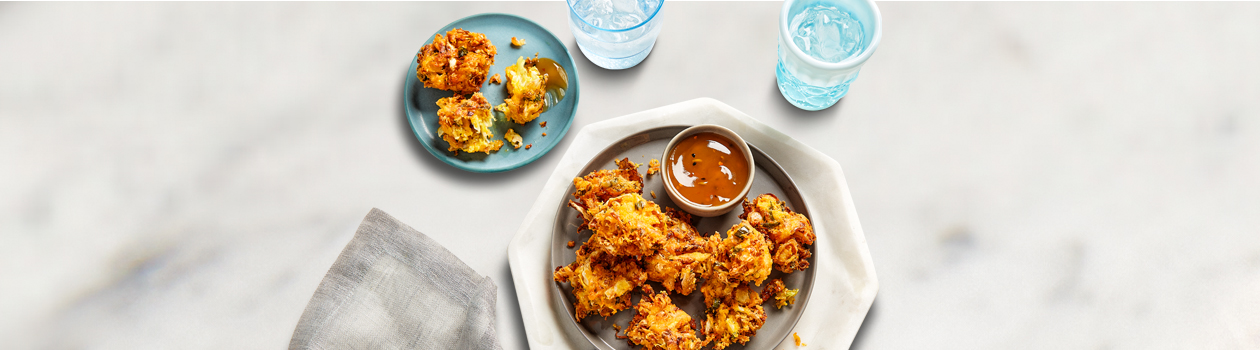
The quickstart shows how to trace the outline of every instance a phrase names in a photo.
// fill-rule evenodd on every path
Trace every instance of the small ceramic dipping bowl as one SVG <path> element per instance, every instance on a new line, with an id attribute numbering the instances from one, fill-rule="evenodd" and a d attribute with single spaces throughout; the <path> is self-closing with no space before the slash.
<path id="1" fill-rule="evenodd" d="M 723 215 L 740 205 L 750 189 L 755 173 L 755 166 L 751 151 L 745 141 L 733 131 L 719 125 L 703 124 L 684 129 L 669 142 L 662 156 L 662 171 L 664 186 L 670 198 L 683 210 L 697 216 L 710 217 Z"/>

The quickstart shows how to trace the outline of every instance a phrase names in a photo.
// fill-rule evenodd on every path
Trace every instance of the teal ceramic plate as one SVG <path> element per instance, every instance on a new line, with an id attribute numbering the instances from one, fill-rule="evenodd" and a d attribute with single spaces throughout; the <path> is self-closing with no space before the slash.
<path id="1" fill-rule="evenodd" d="M 497 112 L 493 132 L 499 140 L 509 128 L 521 135 L 525 144 L 532 144 L 531 148 L 514 149 L 507 141 L 499 151 L 490 154 L 461 152 L 457 155 L 447 150 L 449 144 L 436 135 L 438 119 L 436 103 L 438 99 L 453 96 L 452 92 L 424 87 L 416 75 L 417 62 L 415 56 L 410 57 L 411 63 L 403 91 L 404 109 L 414 133 L 424 147 L 437 158 L 455 167 L 474 172 L 498 172 L 518 168 L 539 158 L 556 146 L 572 124 L 580 94 L 580 81 L 575 65 L 564 44 L 548 30 L 527 19 L 508 14 L 480 14 L 461 19 L 444 26 L 436 32 L 444 35 L 449 30 L 457 28 L 485 34 L 498 51 L 488 76 L 498 73 L 505 80 L 503 84 L 483 84 L 481 92 L 492 105 L 500 105 L 507 96 L 505 68 L 516 63 L 518 56 L 533 57 L 535 53 L 558 62 L 567 72 L 569 86 L 564 98 L 533 121 L 524 125 L 512 123 Z M 514 36 L 527 42 L 518 49 L 510 45 L 510 39 Z M 434 34 L 430 34 L 424 45 L 432 43 Z M 545 120 L 546 127 L 539 126 Z"/>

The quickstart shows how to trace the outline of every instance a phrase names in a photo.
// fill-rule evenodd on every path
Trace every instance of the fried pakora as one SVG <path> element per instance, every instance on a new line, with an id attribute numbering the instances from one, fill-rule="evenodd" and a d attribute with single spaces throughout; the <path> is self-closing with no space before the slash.
<path id="1" fill-rule="evenodd" d="M 632 290 L 646 282 L 646 274 L 637 260 L 626 257 L 618 257 L 596 249 L 589 245 L 583 245 L 577 252 L 577 259 L 570 265 L 558 267 L 553 275 L 554 281 L 570 283 L 575 297 L 575 316 L 578 321 L 591 314 L 607 317 L 630 307 Z"/>
<path id="2" fill-rule="evenodd" d="M 691 215 L 673 208 L 667 208 L 665 213 L 666 221 L 666 235 L 660 247 L 655 254 L 649 256 L 644 259 L 649 281 L 660 282 L 665 289 L 671 292 L 677 292 L 687 296 L 695 290 L 698 275 L 701 271 L 701 267 L 710 259 L 711 255 L 706 248 L 706 240 L 690 225 Z"/>
<path id="3" fill-rule="evenodd" d="M 706 342 L 713 344 L 715 350 L 721 350 L 734 343 L 744 344 L 748 342 L 765 323 L 767 317 L 762 305 L 763 299 L 746 284 L 741 284 L 724 297 L 709 304 L 706 313 L 706 321 L 702 327 Z"/>
<path id="4" fill-rule="evenodd" d="M 591 207 L 614 197 L 629 193 L 641 193 L 643 181 L 637 170 L 638 164 L 631 162 L 627 157 L 615 162 L 619 168 L 615 170 L 599 170 L 582 177 L 574 178 L 573 182 L 576 190 L 573 194 L 579 204 L 586 207 Z"/>
<path id="5" fill-rule="evenodd" d="M 432 43 L 423 47 L 417 57 L 417 77 L 427 87 L 451 91 L 461 94 L 470 94 L 478 91 L 485 80 L 489 69 L 493 65 L 497 49 L 485 35 L 456 28 L 447 32 L 445 36 L 436 33 Z"/>
<path id="6" fill-rule="evenodd" d="M 799 289 L 787 289 L 781 279 L 775 279 L 770 281 L 761 293 L 761 298 L 767 301 L 772 299 L 776 301 L 776 308 L 780 309 L 785 306 L 794 304 L 795 298 L 799 291 Z"/>
<path id="7" fill-rule="evenodd" d="M 635 307 L 637 313 L 630 322 L 625 333 L 630 342 L 643 346 L 643 350 L 700 350 L 707 342 L 702 341 L 697 337 L 692 317 L 673 304 L 667 292 L 654 293 L 649 285 L 643 285 L 643 291 L 644 295 Z"/>
<path id="8" fill-rule="evenodd" d="M 701 288 L 706 304 L 711 306 L 726 299 L 741 285 L 753 284 L 760 285 L 770 274 L 772 265 L 768 241 L 763 234 L 753 228 L 744 220 L 728 230 L 726 239 L 720 239 L 716 234 L 708 237 L 707 246 L 713 257 L 702 266 L 702 273 L 705 280 Z"/>
<path id="9" fill-rule="evenodd" d="M 628 193 L 591 207 L 583 208 L 570 201 L 570 205 L 582 212 L 587 226 L 594 233 L 583 247 L 591 246 L 614 255 L 641 257 L 653 254 L 665 238 L 667 228 L 666 223 L 667 219 L 657 204 L 644 198 L 639 193 Z"/>
<path id="10" fill-rule="evenodd" d="M 528 123 L 538 117 L 546 109 L 545 94 L 545 83 L 549 77 L 536 67 L 537 60 L 520 57 L 515 64 L 506 68 L 505 73 L 507 79 L 506 86 L 509 97 L 505 98 L 503 103 L 495 107 L 495 110 L 502 112 L 508 120 L 520 124 Z"/>
<path id="11" fill-rule="evenodd" d="M 770 244 L 765 235 L 755 229 L 746 221 L 742 221 L 729 229 L 725 239 L 719 239 L 716 234 L 709 236 L 708 241 L 709 249 L 713 256 L 709 264 L 711 268 L 705 269 L 713 276 L 705 276 L 706 279 L 717 280 L 724 279 L 733 283 L 742 282 L 759 285 L 770 275 L 772 264 L 770 252 Z"/>
<path id="12" fill-rule="evenodd" d="M 767 193 L 750 200 L 745 199 L 742 205 L 744 211 L 740 218 L 746 220 L 759 231 L 765 234 L 774 244 L 774 267 L 786 273 L 807 269 L 809 266 L 808 258 L 812 255 L 806 246 L 814 243 L 816 237 L 810 221 L 802 214 L 793 212 L 785 203 L 774 195 Z"/>
<path id="13" fill-rule="evenodd" d="M 448 151 L 481 152 L 488 153 L 499 150 L 504 142 L 500 140 L 493 140 L 494 135 L 491 129 L 494 117 L 490 111 L 489 104 L 481 93 L 475 93 L 466 99 L 460 95 L 439 99 L 437 103 L 439 109 L 437 113 L 439 117 L 437 135 L 449 144 Z"/>

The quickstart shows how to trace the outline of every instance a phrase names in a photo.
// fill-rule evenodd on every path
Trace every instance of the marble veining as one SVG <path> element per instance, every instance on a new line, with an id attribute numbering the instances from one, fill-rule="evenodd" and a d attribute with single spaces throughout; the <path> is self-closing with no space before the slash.
<path id="1" fill-rule="evenodd" d="M 0 345 L 7 349 L 284 349 L 306 302 L 365 214 L 376 206 L 430 236 L 498 286 L 498 332 L 506 349 L 526 348 L 506 253 L 507 244 L 574 134 L 533 164 L 504 174 L 471 174 L 444 165 L 417 144 L 402 115 L 402 84 L 413 53 L 437 27 L 471 14 L 503 11 L 536 20 L 571 47 L 584 88 L 573 130 L 609 118 L 703 96 L 720 100 L 830 156 L 844 168 L 881 286 L 853 349 L 1260 349 L 1260 98 L 1260 3 L 879 3 L 885 22 L 884 41 L 839 104 L 819 112 L 801 112 L 780 97 L 774 78 L 777 2 L 668 2 L 662 10 L 667 22 L 650 57 L 631 70 L 602 71 L 581 57 L 566 26 L 564 2 L 439 2 L 435 3 L 7 3 L 0 6 L 0 226 Z"/>

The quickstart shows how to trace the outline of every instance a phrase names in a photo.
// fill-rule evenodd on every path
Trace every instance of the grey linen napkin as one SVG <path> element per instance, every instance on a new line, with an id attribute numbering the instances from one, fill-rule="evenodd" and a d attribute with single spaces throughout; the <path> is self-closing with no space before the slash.
<path id="1" fill-rule="evenodd" d="M 497 287 L 489 277 L 480 276 L 437 242 L 374 207 L 364 219 L 356 233 L 320 284 L 299 320 L 289 345 L 289 349 L 501 349 L 495 330 L 495 311 Z"/>

